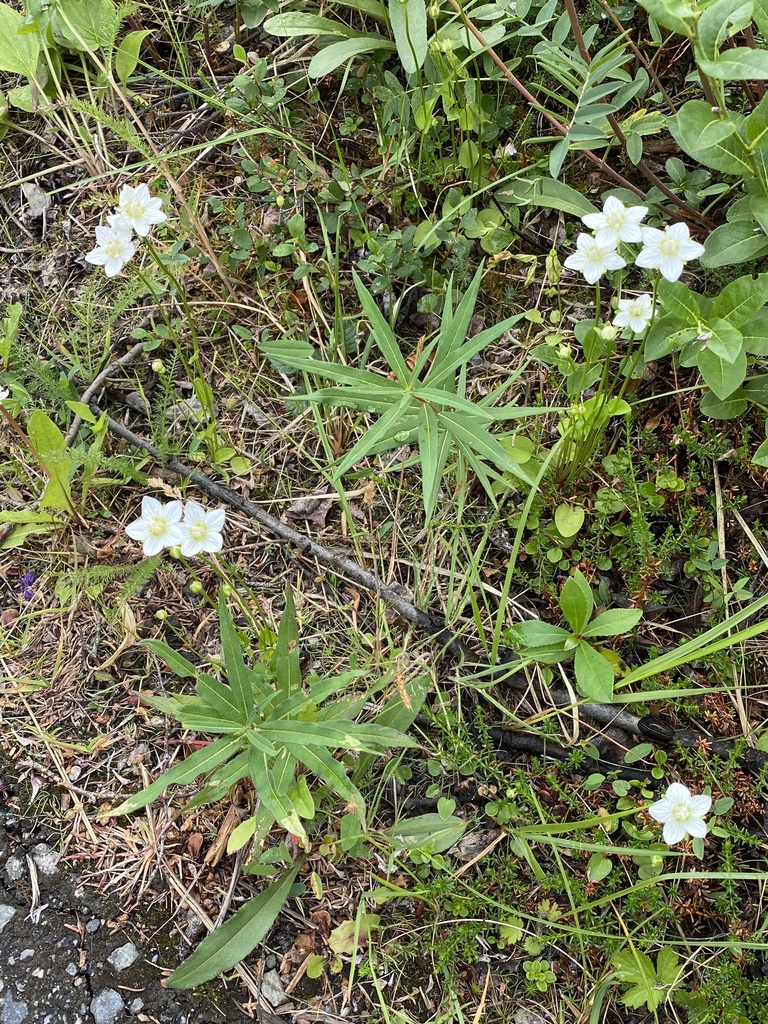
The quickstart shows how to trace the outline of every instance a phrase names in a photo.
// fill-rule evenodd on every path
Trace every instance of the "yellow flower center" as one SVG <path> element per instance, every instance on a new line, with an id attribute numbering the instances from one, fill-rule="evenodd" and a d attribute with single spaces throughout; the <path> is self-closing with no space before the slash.
<path id="1" fill-rule="evenodd" d="M 668 257 L 675 257 L 679 255 L 680 243 L 676 238 L 669 236 L 665 236 L 659 243 L 659 250 L 662 255 Z"/>
<path id="2" fill-rule="evenodd" d="M 682 824 L 688 823 L 692 815 L 691 809 L 686 803 L 680 803 L 675 805 L 672 811 L 672 816 L 674 820 Z"/>
<path id="3" fill-rule="evenodd" d="M 194 523 L 188 527 L 188 532 L 192 539 L 199 541 L 207 538 L 209 531 L 207 526 L 204 520 L 201 520 Z"/>
<path id="4" fill-rule="evenodd" d="M 104 252 L 108 258 L 120 258 L 123 252 L 123 243 L 117 238 L 112 238 L 104 247 Z"/>
<path id="5" fill-rule="evenodd" d="M 128 200 L 123 206 L 123 212 L 126 217 L 130 219 L 140 219 L 144 216 L 145 210 L 144 204 L 141 200 L 133 198 L 135 199 Z"/>

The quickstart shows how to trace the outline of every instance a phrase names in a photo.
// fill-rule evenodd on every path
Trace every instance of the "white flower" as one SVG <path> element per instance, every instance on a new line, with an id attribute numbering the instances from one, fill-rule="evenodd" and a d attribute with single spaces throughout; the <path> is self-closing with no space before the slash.
<path id="1" fill-rule="evenodd" d="M 643 333 L 654 316 L 654 311 L 651 294 L 644 293 L 632 299 L 618 299 L 618 310 L 612 322 L 615 326 L 621 328 L 628 327 L 635 333 Z"/>
<path id="2" fill-rule="evenodd" d="M 704 252 L 704 246 L 691 240 L 688 226 L 683 223 L 676 223 L 666 227 L 663 232 L 654 228 L 642 228 L 644 246 L 636 260 L 637 266 L 659 269 L 663 277 L 670 281 L 676 281 L 680 276 L 687 261 L 700 257 Z"/>
<path id="3" fill-rule="evenodd" d="M 126 532 L 132 539 L 142 542 L 144 554 L 148 556 L 157 555 L 163 548 L 181 544 L 183 535 L 180 523 L 183 512 L 182 502 L 177 500 L 164 504 L 149 496 L 142 498 L 142 517 L 126 526 Z"/>
<path id="4" fill-rule="evenodd" d="M 152 197 L 146 185 L 142 184 L 134 188 L 128 185 L 123 186 L 119 199 L 118 212 L 137 235 L 144 237 L 148 234 L 152 225 L 164 222 L 168 218 L 162 211 L 162 202 L 160 198 Z"/>
<path id="5" fill-rule="evenodd" d="M 679 783 L 674 783 L 669 786 L 663 799 L 654 803 L 648 808 L 648 812 L 654 820 L 664 823 L 663 834 L 664 841 L 670 846 L 680 842 L 688 835 L 702 838 L 706 835 L 707 827 L 704 818 L 711 808 L 711 797 L 704 795 L 693 796 L 687 787 Z"/>
<path id="6" fill-rule="evenodd" d="M 564 263 L 564 267 L 582 272 L 588 283 L 595 284 L 607 270 L 616 270 L 626 266 L 625 260 L 619 256 L 613 247 L 600 245 L 594 237 L 582 232 L 578 237 L 576 242 L 577 252 L 568 257 Z"/>
<path id="7" fill-rule="evenodd" d="M 107 277 L 114 277 L 120 272 L 125 264 L 130 261 L 136 252 L 136 248 L 131 239 L 131 233 L 129 225 L 120 216 L 114 215 L 108 219 L 108 226 L 100 226 L 96 228 L 97 247 L 85 256 L 86 261 L 97 266 L 103 266 Z"/>
<path id="8" fill-rule="evenodd" d="M 605 201 L 602 213 L 588 214 L 581 218 L 584 224 L 595 232 L 595 237 L 598 244 L 609 249 L 615 249 L 619 242 L 639 242 L 643 241 L 640 223 L 647 214 L 649 208 L 641 206 L 627 207 L 618 199 L 610 195 Z"/>
<path id="9" fill-rule="evenodd" d="M 10 397 L 10 389 L 0 387 L 0 404 L 1 404 Z"/>
<path id="10" fill-rule="evenodd" d="M 225 520 L 225 509 L 218 509 L 208 512 L 200 505 L 193 501 L 189 501 L 186 506 L 184 520 L 182 525 L 181 552 L 186 557 L 191 557 L 204 552 L 214 553 L 222 550 L 223 542 L 221 534 Z"/>

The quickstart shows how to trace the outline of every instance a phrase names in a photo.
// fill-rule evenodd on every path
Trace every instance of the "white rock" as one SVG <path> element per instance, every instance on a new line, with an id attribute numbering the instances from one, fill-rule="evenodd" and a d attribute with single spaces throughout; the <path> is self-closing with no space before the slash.
<path id="1" fill-rule="evenodd" d="M 108 961 L 116 971 L 121 971 L 132 965 L 139 956 L 139 952 L 133 943 L 129 942 L 114 950 L 107 958 Z"/>
<path id="2" fill-rule="evenodd" d="M 122 1015 L 124 1010 L 123 999 L 116 990 L 107 988 L 100 991 L 90 1002 L 90 1010 L 96 1024 L 116 1024 Z"/>

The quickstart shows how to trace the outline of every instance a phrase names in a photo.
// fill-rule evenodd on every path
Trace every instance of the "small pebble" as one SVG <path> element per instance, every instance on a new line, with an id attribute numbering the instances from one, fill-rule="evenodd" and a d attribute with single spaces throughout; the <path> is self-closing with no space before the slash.
<path id="1" fill-rule="evenodd" d="M 15 1002 L 10 991 L 7 991 L 5 997 L 2 1008 L 2 1016 L 3 1024 L 22 1024 L 28 1015 L 28 1010 L 26 1005 L 23 1001 Z"/>
<path id="2" fill-rule="evenodd" d="M 60 854 L 53 850 L 48 844 L 40 843 L 35 846 L 32 850 L 32 858 L 39 872 L 49 876 L 55 875 L 58 871 L 58 862 L 60 858 Z"/>
<path id="3" fill-rule="evenodd" d="M 12 907 L 8 905 L 0 905 L 0 934 L 16 914 L 16 910 Z"/>
<path id="4" fill-rule="evenodd" d="M 107 988 L 100 991 L 91 1001 L 90 1010 L 96 1024 L 116 1024 L 124 1010 L 123 999 L 116 990 Z"/>
<path id="5" fill-rule="evenodd" d="M 107 958 L 108 961 L 116 971 L 121 971 L 132 965 L 139 956 L 139 952 L 133 943 L 129 942 L 114 950 Z"/>
<path id="6" fill-rule="evenodd" d="M 24 858 L 17 856 L 11 856 L 6 863 L 6 874 L 9 881 L 13 882 L 18 881 L 23 878 L 26 872 L 26 864 Z"/>

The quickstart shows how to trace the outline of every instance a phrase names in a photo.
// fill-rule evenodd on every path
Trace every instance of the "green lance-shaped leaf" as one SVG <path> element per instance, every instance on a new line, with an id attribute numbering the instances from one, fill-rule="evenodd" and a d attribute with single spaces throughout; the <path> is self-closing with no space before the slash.
<path id="1" fill-rule="evenodd" d="M 307 70 L 310 78 L 323 78 L 335 71 L 342 65 L 356 56 L 378 51 L 393 51 L 397 48 L 391 41 L 377 35 L 367 35 L 359 38 L 343 39 L 322 48 L 311 60 Z"/>
<path id="2" fill-rule="evenodd" d="M 451 445 L 449 432 L 440 429 L 436 414 L 430 406 L 424 406 L 423 411 L 423 418 L 418 430 L 418 439 L 419 453 L 422 469 L 423 498 L 426 521 L 430 521 L 435 510 L 444 471 Z"/>
<path id="3" fill-rule="evenodd" d="M 157 780 L 138 793 L 132 796 L 115 808 L 107 812 L 108 816 L 128 814 L 142 808 L 161 796 L 167 787 L 172 784 L 182 785 L 193 781 L 199 776 L 215 770 L 237 752 L 242 744 L 241 738 L 222 737 L 188 757 L 165 773 Z"/>
<path id="4" fill-rule="evenodd" d="M 607 637 L 619 635 L 630 631 L 638 624 L 643 614 L 642 609 L 609 609 L 598 616 L 581 631 L 581 637 Z"/>
<path id="5" fill-rule="evenodd" d="M 252 750 L 249 763 L 251 778 L 260 800 L 270 813 L 280 825 L 303 842 L 307 839 L 306 832 L 297 812 L 287 795 L 287 787 L 285 792 L 281 792 L 274 780 L 267 755 L 257 750 Z"/>
<path id="6" fill-rule="evenodd" d="M 335 471 L 336 478 L 340 478 L 361 460 L 365 458 L 376 450 L 381 442 L 391 438 L 391 443 L 386 444 L 386 449 L 398 446 L 397 435 L 400 429 L 399 422 L 404 416 L 413 402 L 412 396 L 406 394 L 384 414 L 378 420 L 371 429 L 367 431 L 339 463 Z"/>
<path id="7" fill-rule="evenodd" d="M 285 596 L 285 605 L 279 626 L 275 650 L 275 669 L 277 692 L 283 699 L 289 698 L 292 694 L 301 688 L 302 680 L 299 656 L 299 642 L 294 600 L 291 591 L 287 590 Z"/>
<path id="8" fill-rule="evenodd" d="M 195 665 L 164 642 L 156 639 L 141 640 L 141 645 L 147 647 L 160 658 L 175 675 L 181 678 L 188 678 L 195 677 L 198 671 Z"/>
<path id="9" fill-rule="evenodd" d="M 379 726 L 349 722 L 342 724 L 330 721 L 307 722 L 299 721 L 279 721 L 264 721 L 260 726 L 260 731 L 265 738 L 277 744 L 295 745 L 361 751 L 377 754 L 382 754 L 391 747 L 408 747 L 416 745 L 415 741 L 394 730 Z"/>
<path id="10" fill-rule="evenodd" d="M 219 594 L 219 618 L 223 661 L 232 693 L 232 697 L 241 715 L 241 721 L 245 724 L 253 708 L 254 698 L 251 682 L 252 673 L 248 669 L 244 661 L 241 644 L 226 602 L 222 587 Z"/>
<path id="11" fill-rule="evenodd" d="M 360 38 L 363 34 L 339 21 L 308 13 L 292 11 L 269 18 L 263 24 L 264 31 L 271 35 L 282 37 L 297 37 L 309 35 L 327 35 L 348 38 Z"/>
<path id="12" fill-rule="evenodd" d="M 370 324 L 375 341 L 395 376 L 404 384 L 410 381 L 412 376 L 411 372 L 408 368 L 396 338 L 390 326 L 383 316 L 375 300 L 355 271 L 353 279 L 361 304 Z"/>
<path id="13" fill-rule="evenodd" d="M 208 705 L 235 724 L 243 724 L 243 712 L 234 695 L 232 688 L 222 683 L 206 673 L 201 672 L 196 679 L 195 690 Z"/>
<path id="14" fill-rule="evenodd" d="M 235 966 L 253 951 L 268 933 L 288 897 L 300 865 L 296 864 L 261 894 L 248 902 L 225 923 L 210 934 L 197 949 L 171 976 L 166 983 L 167 987 L 174 989 L 192 988 L 212 979 Z"/>

